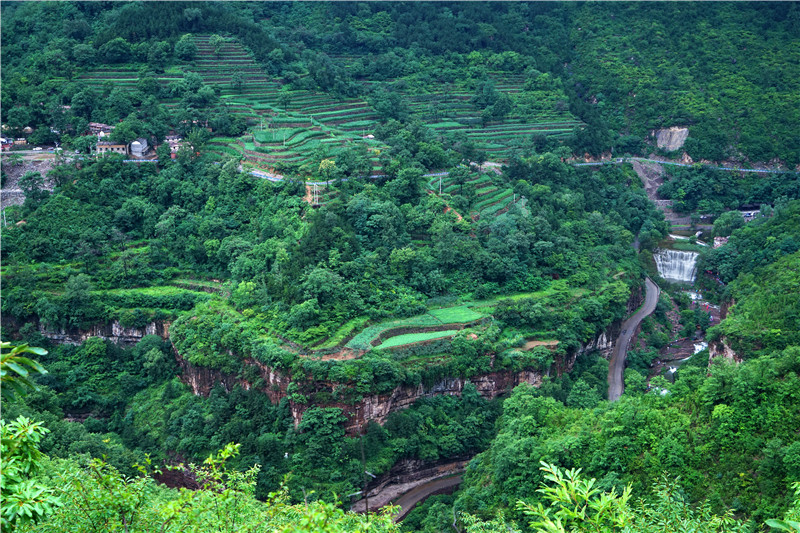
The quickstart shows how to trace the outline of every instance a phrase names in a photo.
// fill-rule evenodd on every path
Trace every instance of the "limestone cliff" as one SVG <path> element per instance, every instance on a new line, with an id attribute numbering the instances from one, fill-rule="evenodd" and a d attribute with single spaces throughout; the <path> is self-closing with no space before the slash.
<path id="1" fill-rule="evenodd" d="M 144 335 L 157 335 L 166 340 L 169 336 L 169 322 L 163 321 L 154 321 L 141 328 L 129 327 L 123 327 L 119 321 L 115 320 L 109 323 L 95 325 L 88 329 L 68 328 L 48 329 L 43 324 L 39 323 L 39 332 L 54 343 L 63 344 L 79 345 L 91 337 L 98 337 L 116 344 L 131 346 L 136 344 Z"/>
<path id="2" fill-rule="evenodd" d="M 468 378 L 445 378 L 429 387 L 421 385 L 413 386 L 400 385 L 389 393 L 370 395 L 353 404 L 334 402 L 324 405 L 328 407 L 340 407 L 347 418 L 345 428 L 349 434 L 355 434 L 371 420 L 383 424 L 391 413 L 409 407 L 418 399 L 442 394 L 460 395 L 466 383 L 472 383 L 483 397 L 490 399 L 510 390 L 522 382 L 537 386 L 541 383 L 542 373 L 527 371 L 516 372 L 498 371 Z M 213 387 L 220 383 L 227 392 L 238 384 L 247 390 L 253 388 L 253 383 L 241 377 L 227 374 L 211 369 L 198 367 L 188 362 L 175 350 L 175 357 L 181 369 L 181 380 L 192 388 L 193 394 L 206 396 L 210 394 Z M 245 365 L 256 370 L 263 383 L 259 388 L 275 404 L 287 395 L 288 386 L 292 379 L 291 375 L 274 370 L 253 359 L 245 359 Z M 295 425 L 299 424 L 304 411 L 310 406 L 289 400 L 289 405 Z M 334 388 L 339 384 L 327 384 Z"/>

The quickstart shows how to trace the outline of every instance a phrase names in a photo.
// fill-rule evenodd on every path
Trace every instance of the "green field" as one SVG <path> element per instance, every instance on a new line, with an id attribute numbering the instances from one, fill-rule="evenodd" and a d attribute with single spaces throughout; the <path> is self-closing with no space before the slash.
<path id="1" fill-rule="evenodd" d="M 440 338 L 449 337 L 456 334 L 459 330 L 444 330 L 446 331 L 441 331 L 418 333 L 409 333 L 391 337 L 378 346 L 378 348 L 389 348 L 409 344 Z"/>
<path id="2" fill-rule="evenodd" d="M 481 319 L 484 315 L 480 314 L 465 306 L 458 306 L 460 307 L 455 307 L 439 309 L 429 311 L 429 314 L 440 320 L 443 324 L 456 323 L 466 323 Z"/>

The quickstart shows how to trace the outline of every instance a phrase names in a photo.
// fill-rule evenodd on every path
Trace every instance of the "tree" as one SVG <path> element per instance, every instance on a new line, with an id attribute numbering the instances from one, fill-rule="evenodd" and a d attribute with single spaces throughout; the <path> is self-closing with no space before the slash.
<path id="1" fill-rule="evenodd" d="M 15 421 L 7 424 L 4 420 L 0 420 L 0 472 L 2 472 L 2 484 L 0 484 L 0 525 L 3 531 L 13 532 L 17 526 L 38 521 L 48 514 L 61 502 L 53 490 L 33 477 L 41 471 L 44 457 L 38 446 L 41 439 L 48 431 L 43 425 L 20 415 Z M 0 346 L 0 381 L 5 397 L 13 401 L 17 396 L 37 387 L 31 380 L 31 376 L 45 374 L 46 370 L 37 362 L 23 355 L 30 353 L 41 356 L 47 353 L 45 349 L 30 347 L 26 344 L 14 346 L 4 341 Z"/>
<path id="2" fill-rule="evenodd" d="M 735 230 L 744 226 L 745 222 L 743 216 L 739 211 L 729 211 L 724 213 L 714 221 L 713 228 L 714 236 L 729 237 Z"/>
<path id="3" fill-rule="evenodd" d="M 401 169 L 397 177 L 388 184 L 387 188 L 393 197 L 398 205 L 409 203 L 415 203 L 422 193 L 424 182 L 423 174 L 421 170 L 414 167 Z"/>
<path id="4" fill-rule="evenodd" d="M 64 301 L 66 305 L 70 323 L 74 325 L 80 325 L 87 318 L 94 315 L 94 304 L 91 292 L 91 285 L 89 276 L 85 274 L 79 274 L 76 276 L 72 276 L 68 279 L 64 296 Z"/>
<path id="5" fill-rule="evenodd" d="M 45 187 L 44 179 L 39 172 L 32 172 L 28 171 L 19 180 L 19 187 L 24 192 L 26 199 L 30 199 L 34 204 L 38 204 L 43 199 L 47 196 L 48 192 Z"/>
<path id="6" fill-rule="evenodd" d="M 216 56 L 219 57 L 223 46 L 225 41 L 224 38 L 217 34 L 214 34 L 210 36 L 208 43 L 213 49 Z"/>
<path id="7" fill-rule="evenodd" d="M 148 64 L 154 67 L 158 72 L 162 72 L 167 60 L 171 53 L 171 47 L 169 43 L 165 41 L 158 41 L 150 45 L 147 54 L 147 60 Z"/>
<path id="8" fill-rule="evenodd" d="M 244 75 L 240 70 L 236 70 L 231 78 L 231 88 L 240 93 L 243 89 L 245 84 L 245 79 Z"/>
<path id="9" fill-rule="evenodd" d="M 94 47 L 88 44 L 76 44 L 73 48 L 72 52 L 75 60 L 80 66 L 89 66 L 95 63 L 96 57 L 96 51 Z"/>
<path id="10" fill-rule="evenodd" d="M 191 150 L 193 155 L 198 154 L 210 137 L 210 133 L 206 130 L 201 128 L 194 128 L 186 135 L 186 143 Z"/>
<path id="11" fill-rule="evenodd" d="M 117 37 L 107 42 L 100 47 L 99 52 L 106 62 L 111 63 L 122 63 L 128 61 L 131 55 L 131 48 L 129 43 L 122 37 Z"/>
<path id="12" fill-rule="evenodd" d="M 197 47 L 191 34 L 184 34 L 175 45 L 175 53 L 181 60 L 190 61 L 194 59 L 197 53 Z M 190 10 L 194 11 L 194 9 L 189 8 L 186 10 Z"/>
<path id="13" fill-rule="evenodd" d="M 92 150 L 96 148 L 98 138 L 93 135 L 86 135 L 75 138 L 75 139 L 72 143 L 73 148 L 77 150 L 82 153 L 86 154 L 91 153 Z"/>
<path id="14" fill-rule="evenodd" d="M 9 342 L 1 342 L 0 347 L 0 383 L 3 389 L 3 393 L 9 398 L 13 399 L 16 394 L 22 394 L 28 389 L 37 388 L 31 379 L 31 375 L 42 375 L 48 373 L 38 362 L 23 355 L 29 353 L 41 356 L 48 353 L 43 348 L 30 347 L 26 344 L 14 346 Z"/>
<path id="15" fill-rule="evenodd" d="M 325 180 L 327 185 L 328 185 L 332 175 L 336 169 L 336 161 L 333 159 L 323 159 L 320 163 L 318 170 L 320 174 Z"/>
<path id="16" fill-rule="evenodd" d="M 141 131 L 137 128 L 141 126 L 140 121 L 132 120 L 125 120 L 117 125 L 111 133 L 110 138 L 115 142 L 122 144 L 129 144 L 140 136 Z"/>
<path id="17" fill-rule="evenodd" d="M 449 176 L 455 184 L 459 185 L 459 194 L 463 196 L 463 185 L 467 183 L 470 177 L 469 170 L 464 166 L 459 166 L 451 169 Z"/>
<path id="18" fill-rule="evenodd" d="M 86 88 L 72 96 L 71 103 L 72 112 L 87 119 L 90 119 L 94 110 L 99 107 L 99 98 L 96 92 L 90 88 Z"/>

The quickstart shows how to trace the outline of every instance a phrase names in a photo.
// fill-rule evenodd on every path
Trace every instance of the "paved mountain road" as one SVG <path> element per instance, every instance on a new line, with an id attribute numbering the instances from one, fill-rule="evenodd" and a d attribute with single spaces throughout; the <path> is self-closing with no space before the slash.
<path id="1" fill-rule="evenodd" d="M 628 346 L 633 335 L 640 322 L 655 310 L 660 294 L 660 288 L 648 277 L 645 281 L 646 292 L 644 304 L 630 317 L 623 323 L 621 332 L 615 344 L 609 364 L 608 381 L 609 385 L 608 398 L 610 402 L 617 401 L 622 394 L 624 386 L 623 376 Z"/>
<path id="2" fill-rule="evenodd" d="M 425 499 L 431 495 L 446 491 L 450 491 L 462 483 L 462 474 L 436 479 L 420 485 L 405 493 L 391 503 L 400 507 L 401 509 L 399 513 L 395 515 L 395 521 L 397 522 L 403 519 L 414 507 L 419 502 Z"/>

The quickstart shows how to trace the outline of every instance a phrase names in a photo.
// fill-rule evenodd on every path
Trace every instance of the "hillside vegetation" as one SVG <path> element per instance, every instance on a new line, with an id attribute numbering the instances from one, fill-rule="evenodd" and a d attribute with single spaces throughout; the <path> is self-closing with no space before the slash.
<path id="1" fill-rule="evenodd" d="M 797 4 L 473 3 L 7 2 L 2 7 L 3 136 L 27 139 L 2 161 L 2 185 L 26 196 L 23 204 L 2 209 L 3 398 L 3 530 L 452 531 L 606 531 L 735 531 L 763 529 L 767 519 L 797 519 L 791 485 L 800 479 L 798 432 L 800 191 L 796 167 L 800 162 L 800 11 Z M 721 312 L 691 304 L 684 287 L 663 285 L 658 305 L 632 341 L 622 400 L 608 403 L 609 352 L 624 320 L 642 303 L 644 277 L 658 278 L 651 252 L 663 245 L 700 252 L 696 286 Z M 467 464 L 460 490 L 423 503 L 399 526 L 386 514 L 357 515 L 344 511 L 365 487 L 440 472 L 457 464 Z M 626 155 L 676 159 L 693 159 L 769 168 L 763 175 L 688 164 L 642 180 Z M 142 161 L 97 153 L 98 128 L 119 145 L 144 137 L 152 148 Z M 674 153 L 657 148 L 651 131 L 675 126 L 689 128 L 685 146 Z M 672 200 L 670 216 L 688 230 L 683 242 L 669 244 L 670 225 L 652 199 Z M 588 508 L 609 510 L 577 516 L 566 493 L 578 487 Z M 702 340 L 712 349 L 675 363 L 669 356 Z M 27 171 L 31 156 L 53 161 L 47 176 Z M 737 209 L 760 207 L 746 222 Z M 581 167 L 587 155 L 605 162 Z M 665 380 L 661 368 L 680 364 Z"/>

